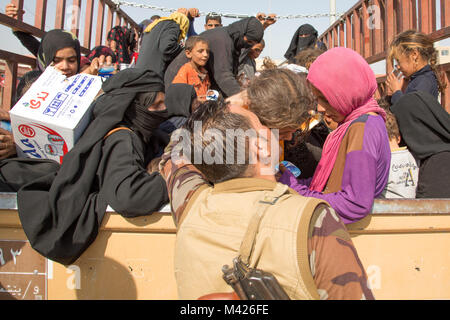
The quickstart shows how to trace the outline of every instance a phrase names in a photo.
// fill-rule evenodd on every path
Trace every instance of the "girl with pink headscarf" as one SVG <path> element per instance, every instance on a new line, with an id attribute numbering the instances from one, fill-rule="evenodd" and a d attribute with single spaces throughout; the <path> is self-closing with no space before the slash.
<path id="1" fill-rule="evenodd" d="M 286 169 L 279 182 L 285 183 L 302 195 L 326 200 L 335 210 L 346 224 L 353 223 L 363 218 L 371 211 L 374 199 L 380 195 L 387 183 L 391 156 L 385 122 L 386 112 L 379 107 L 374 97 L 377 85 L 374 73 L 363 57 L 351 49 L 339 47 L 331 49 L 319 56 L 311 66 L 307 77 L 318 100 L 318 111 L 323 113 L 339 124 L 336 130 L 329 134 L 324 145 L 321 159 L 312 178 L 305 180 L 298 180 Z"/>

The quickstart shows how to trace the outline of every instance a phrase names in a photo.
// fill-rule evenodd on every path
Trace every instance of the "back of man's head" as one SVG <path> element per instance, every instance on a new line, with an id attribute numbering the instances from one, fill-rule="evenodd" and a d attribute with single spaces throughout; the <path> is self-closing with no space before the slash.
<path id="1" fill-rule="evenodd" d="M 249 121 L 245 116 L 231 112 L 223 101 L 207 101 L 202 104 L 193 112 L 184 126 L 188 131 L 190 136 L 191 156 L 191 161 L 197 169 L 201 171 L 210 182 L 217 183 L 240 177 L 246 177 L 252 175 L 250 149 L 249 151 L 250 140 L 256 133 Z"/>

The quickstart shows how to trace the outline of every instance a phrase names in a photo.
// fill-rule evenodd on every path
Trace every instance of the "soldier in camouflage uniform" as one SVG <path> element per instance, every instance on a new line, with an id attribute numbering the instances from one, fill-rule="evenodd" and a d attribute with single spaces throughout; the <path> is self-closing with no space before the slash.
<path id="1" fill-rule="evenodd" d="M 229 264 L 236 255 L 257 202 L 264 194 L 280 185 L 271 174 L 262 175 L 260 170 L 264 165 L 259 162 L 250 165 L 247 156 L 245 164 L 201 164 L 185 158 L 173 157 L 178 141 L 176 131 L 172 140 L 166 149 L 160 164 L 160 171 L 167 184 L 173 217 L 177 228 L 177 239 L 175 257 L 175 272 L 180 299 L 196 299 L 206 294 L 232 291 L 222 278 L 221 266 Z M 367 276 L 345 225 L 327 203 L 317 199 L 302 197 L 286 187 L 286 191 L 272 207 L 264 213 L 252 255 L 252 265 L 274 275 L 291 299 L 375 299 L 367 284 Z M 201 135 L 211 128 L 222 132 L 228 129 L 265 129 L 253 113 L 243 108 L 237 109 L 218 102 L 206 102 L 193 113 L 185 128 L 193 136 L 193 122 L 202 121 Z M 223 160 L 230 150 L 223 147 Z M 244 147 L 251 149 L 249 139 Z M 202 153 L 207 145 L 203 144 Z M 313 205 L 304 205 L 313 201 Z"/>

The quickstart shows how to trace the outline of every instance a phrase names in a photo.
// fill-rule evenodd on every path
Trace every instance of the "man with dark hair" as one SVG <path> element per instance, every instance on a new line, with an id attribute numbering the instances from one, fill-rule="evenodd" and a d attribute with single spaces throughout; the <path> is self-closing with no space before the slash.
<path id="1" fill-rule="evenodd" d="M 220 15 L 214 13 L 210 13 L 206 16 L 205 20 L 205 24 L 204 26 L 205 30 L 213 29 L 218 27 L 222 27 L 222 20 Z"/>
<path id="2" fill-rule="evenodd" d="M 166 181 L 174 220 L 177 227 L 177 237 L 175 249 L 175 273 L 180 299 L 196 299 L 207 294 L 232 291 L 222 277 L 222 266 L 230 264 L 240 251 L 240 245 L 248 244 L 244 239 L 248 227 L 258 225 L 257 235 L 251 243 L 253 249 L 249 255 L 241 256 L 250 268 L 257 268 L 273 274 L 291 299 L 374 299 L 367 285 L 367 277 L 346 229 L 341 220 L 327 203 L 318 199 L 301 197 L 286 186 L 276 182 L 270 160 L 274 155 L 278 141 L 267 127 L 262 126 L 255 114 L 243 108 L 232 108 L 220 101 L 207 101 L 194 111 L 184 127 L 173 133 L 171 142 L 166 149 L 159 167 L 162 175 Z"/>

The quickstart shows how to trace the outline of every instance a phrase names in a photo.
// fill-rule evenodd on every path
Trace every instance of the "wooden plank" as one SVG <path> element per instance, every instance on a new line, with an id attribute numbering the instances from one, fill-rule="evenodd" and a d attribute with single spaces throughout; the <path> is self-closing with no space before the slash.
<path id="1" fill-rule="evenodd" d="M 401 11 L 400 18 L 401 24 L 400 22 L 399 30 L 400 32 L 405 31 L 411 28 L 412 28 L 411 13 L 411 0 L 401 0 Z"/>
<path id="2" fill-rule="evenodd" d="M 435 0 L 419 0 L 419 30 L 426 34 L 436 31 L 436 4 Z"/>
<path id="3" fill-rule="evenodd" d="M 386 1 L 385 4 L 386 4 L 385 11 L 385 47 L 388 51 L 389 49 L 390 43 L 391 43 L 394 37 L 395 33 L 394 18 L 395 18 L 394 13 L 394 5 L 393 1 Z M 393 67 L 392 63 L 387 58 L 386 61 L 386 74 L 388 74 L 392 71 Z"/>
<path id="4" fill-rule="evenodd" d="M 113 27 L 114 9 L 112 7 L 108 6 L 107 23 L 107 32 L 109 32 Z"/>
<path id="5" fill-rule="evenodd" d="M 346 47 L 348 48 L 352 48 L 352 19 L 351 15 L 347 15 L 345 19 L 346 29 Z"/>
<path id="6" fill-rule="evenodd" d="M 84 37 L 83 41 L 84 47 L 89 48 L 91 47 L 92 31 L 93 13 L 94 9 L 93 4 L 94 6 L 94 0 L 87 0 L 86 5 L 85 19 L 84 30 Z"/>
<path id="7" fill-rule="evenodd" d="M 11 3 L 13 3 L 18 9 L 19 13 L 17 17 L 18 22 L 19 21 L 23 21 L 23 14 L 20 12 L 23 10 L 24 4 L 24 0 L 12 0 Z"/>
<path id="8" fill-rule="evenodd" d="M 14 29 L 22 31 L 28 33 L 32 34 L 34 36 L 41 38 L 45 33 L 44 31 L 28 24 L 13 18 L 9 17 L 2 13 L 0 13 L 0 24 L 8 27 Z"/>
<path id="9" fill-rule="evenodd" d="M 373 48 L 372 55 L 377 54 L 384 51 L 385 50 L 384 45 L 384 35 L 385 23 L 384 18 L 382 15 L 382 4 L 380 0 L 374 0 L 374 6 L 378 7 L 380 16 L 375 18 L 379 19 L 378 24 L 373 30 Z"/>
<path id="10" fill-rule="evenodd" d="M 371 34 L 368 23 L 369 23 L 369 18 L 367 1 L 363 1 L 362 4 L 361 17 L 362 15 L 362 28 L 363 34 L 362 51 L 362 55 L 366 58 L 370 56 L 373 51 L 372 45 L 371 42 Z"/>
<path id="11" fill-rule="evenodd" d="M 116 12 L 115 26 L 120 26 L 121 24 L 121 18 L 122 20 L 120 13 L 118 12 Z"/>
<path id="12" fill-rule="evenodd" d="M 361 18 L 359 14 L 359 8 L 356 8 L 353 14 L 354 22 L 353 20 L 354 28 L 354 50 L 358 52 L 359 54 L 363 55 L 361 48 Z"/>
<path id="13" fill-rule="evenodd" d="M 338 37 L 338 26 L 336 26 L 332 31 L 333 43 L 333 47 L 337 47 L 339 46 Z"/>
<path id="14" fill-rule="evenodd" d="M 340 23 L 339 26 L 339 46 L 341 47 L 345 47 L 345 27 L 344 23 Z"/>
<path id="15" fill-rule="evenodd" d="M 103 33 L 104 15 L 105 5 L 104 1 L 100 0 L 98 6 L 97 20 L 96 37 L 95 46 L 102 45 Z"/>
<path id="16" fill-rule="evenodd" d="M 42 29 L 40 30 L 45 30 L 46 15 L 47 7 L 47 0 L 36 0 L 35 20 L 34 25 L 37 28 Z"/>
<path id="17" fill-rule="evenodd" d="M 441 0 L 440 2 L 440 6 L 441 24 L 441 28 L 445 26 L 450 26 L 450 5 L 448 1 L 449 0 Z"/>
<path id="18" fill-rule="evenodd" d="M 15 62 L 19 64 L 24 64 L 29 65 L 33 68 L 36 64 L 36 59 L 31 57 L 17 54 L 3 50 L 0 49 L 0 60 L 10 61 L 11 62 Z"/>
<path id="19" fill-rule="evenodd" d="M 64 29 L 65 10 L 66 4 L 66 0 L 57 0 L 56 10 L 55 23 L 55 29 Z"/>
<path id="20" fill-rule="evenodd" d="M 78 37 L 79 37 L 80 22 L 81 12 L 82 0 L 73 0 L 72 11 L 71 28 L 71 32 Z"/>

